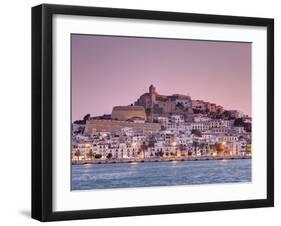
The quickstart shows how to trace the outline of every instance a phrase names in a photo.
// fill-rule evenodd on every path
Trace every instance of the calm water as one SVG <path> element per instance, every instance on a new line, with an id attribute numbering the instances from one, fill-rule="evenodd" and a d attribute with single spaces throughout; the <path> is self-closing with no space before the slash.
<path id="1" fill-rule="evenodd" d="M 251 182 L 251 159 L 244 159 L 242 160 L 221 160 L 199 161 L 188 161 L 166 162 L 140 163 L 135 164 L 131 163 L 101 164 L 75 165 L 72 166 L 72 190 L 100 189 L 109 188 L 122 188 L 135 187 L 158 186 L 186 185 L 199 184 L 227 183 L 244 182 Z"/>

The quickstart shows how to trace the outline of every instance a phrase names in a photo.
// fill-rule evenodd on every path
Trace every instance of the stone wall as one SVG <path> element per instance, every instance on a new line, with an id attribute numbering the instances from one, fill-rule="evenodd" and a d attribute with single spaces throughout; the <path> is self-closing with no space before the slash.
<path id="1" fill-rule="evenodd" d="M 146 115 L 144 107 L 140 106 L 115 106 L 112 111 L 112 116 L 110 117 L 114 120 L 125 121 L 134 118 L 140 118 L 144 120 L 146 120 Z"/>
<path id="2" fill-rule="evenodd" d="M 160 131 L 161 127 L 160 123 L 138 123 L 122 121 L 112 120 L 105 120 L 89 119 L 91 120 L 87 120 L 84 132 L 85 135 L 90 135 L 94 129 L 98 132 L 120 132 L 122 128 L 126 127 L 131 128 L 132 128 L 135 133 L 142 133 L 155 132 Z"/>

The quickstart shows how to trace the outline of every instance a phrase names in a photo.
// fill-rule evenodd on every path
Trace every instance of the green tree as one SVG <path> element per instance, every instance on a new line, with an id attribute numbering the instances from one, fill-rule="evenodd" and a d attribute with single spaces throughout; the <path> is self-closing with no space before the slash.
<path id="1" fill-rule="evenodd" d="M 155 145 L 155 140 L 150 139 L 148 143 L 148 147 L 154 147 Z"/>
<path id="2" fill-rule="evenodd" d="M 179 147 L 180 151 L 184 151 L 186 149 L 184 145 L 182 144 L 180 144 Z"/>
<path id="3" fill-rule="evenodd" d="M 90 149 L 87 154 L 87 157 L 91 159 L 92 160 L 94 156 L 94 154 L 92 150 L 93 149 Z"/>
<path id="4" fill-rule="evenodd" d="M 201 143 L 200 142 L 199 147 L 201 150 L 201 154 L 203 154 L 205 150 L 205 152 L 206 152 L 206 150 L 208 146 L 208 144 L 206 143 Z M 203 152 L 203 150 L 204 150 L 204 151 Z M 206 153 L 205 153 L 205 154 L 206 154 Z"/>
<path id="5" fill-rule="evenodd" d="M 193 141 L 192 146 L 194 147 L 195 151 L 196 155 L 197 153 L 197 149 L 199 145 L 200 144 L 196 141 Z"/>
<path id="6" fill-rule="evenodd" d="M 245 126 L 245 122 L 244 124 L 243 118 L 237 118 L 236 120 L 235 118 L 234 125 L 235 126 L 240 127 L 244 127 Z"/>
<path id="7" fill-rule="evenodd" d="M 102 155 L 100 154 L 95 154 L 94 157 L 96 159 L 101 159 Z"/>
<path id="8" fill-rule="evenodd" d="M 195 136 L 201 137 L 202 135 L 201 131 L 200 131 L 196 129 L 192 129 L 191 133 L 197 135 Z"/>
<path id="9" fill-rule="evenodd" d="M 224 152 L 225 147 L 223 143 L 217 143 L 216 145 L 216 149 L 219 155 L 222 155 Z"/>
<path id="10" fill-rule="evenodd" d="M 81 151 L 79 149 L 75 152 L 75 156 L 79 159 L 77 160 L 80 160 L 80 156 L 82 155 Z"/>
<path id="11" fill-rule="evenodd" d="M 84 125 L 89 118 L 90 120 L 90 114 L 87 114 L 83 117 Z"/>
<path id="12" fill-rule="evenodd" d="M 161 125 L 161 129 L 159 130 L 164 131 L 166 130 L 165 127 L 166 126 Z"/>
<path id="13" fill-rule="evenodd" d="M 143 154 L 143 158 L 145 158 L 145 152 L 148 148 L 148 147 L 144 142 L 140 147 L 141 150 Z"/>
<path id="14" fill-rule="evenodd" d="M 111 159 L 112 157 L 112 153 L 108 153 L 107 155 L 107 159 Z"/>

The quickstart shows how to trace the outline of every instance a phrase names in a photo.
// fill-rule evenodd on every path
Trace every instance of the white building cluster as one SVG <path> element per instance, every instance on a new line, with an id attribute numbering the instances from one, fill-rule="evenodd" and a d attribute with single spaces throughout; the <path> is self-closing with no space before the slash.
<path id="1" fill-rule="evenodd" d="M 158 121 L 161 125 L 161 130 L 157 132 L 145 133 L 136 133 L 131 127 L 124 127 L 118 132 L 98 132 L 93 130 L 91 134 L 86 136 L 81 133 L 74 132 L 72 139 L 72 160 L 92 160 L 96 159 L 105 160 L 114 160 L 118 161 L 127 160 L 158 159 L 170 159 L 187 158 L 197 156 L 238 156 L 251 155 L 251 132 L 246 132 L 244 127 L 234 125 L 234 120 L 212 119 L 205 115 L 194 115 L 193 121 L 185 121 L 181 115 L 171 114 L 172 115 L 158 117 Z M 248 122 L 251 119 L 247 117 Z"/>

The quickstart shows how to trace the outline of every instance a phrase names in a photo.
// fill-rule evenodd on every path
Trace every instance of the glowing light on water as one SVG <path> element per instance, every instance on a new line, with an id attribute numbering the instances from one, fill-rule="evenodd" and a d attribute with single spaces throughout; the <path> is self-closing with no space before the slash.
<path id="1" fill-rule="evenodd" d="M 183 185 L 213 184 L 224 183 L 243 183 L 252 181 L 251 171 L 252 167 L 250 159 L 233 160 L 229 159 L 223 159 L 225 160 L 203 161 L 182 161 L 156 162 L 144 164 L 137 161 L 133 161 L 128 165 L 123 163 L 109 164 L 98 164 L 72 165 L 72 182 L 71 186 L 72 190 L 85 190 L 94 189 L 117 188 L 124 188 L 145 187 L 160 186 Z"/>

